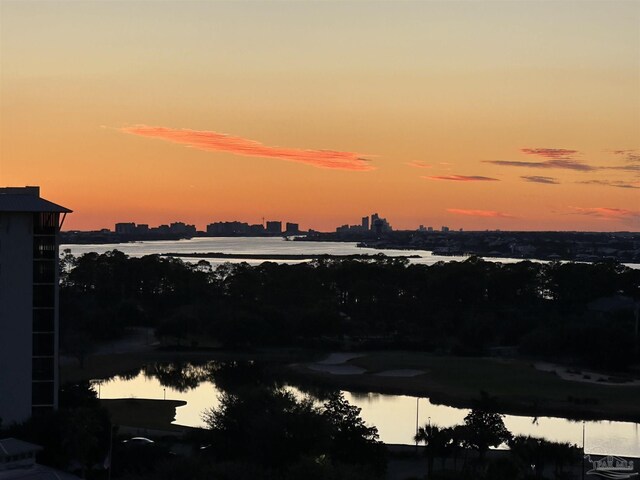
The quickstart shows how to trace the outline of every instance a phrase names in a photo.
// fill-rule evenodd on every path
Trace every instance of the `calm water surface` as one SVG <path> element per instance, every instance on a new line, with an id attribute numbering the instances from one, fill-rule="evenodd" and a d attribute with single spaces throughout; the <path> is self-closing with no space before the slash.
<path id="1" fill-rule="evenodd" d="M 76 256 L 91 252 L 102 253 L 115 249 L 133 257 L 141 257 L 145 255 L 167 253 L 215 253 L 264 255 L 273 254 L 320 254 L 341 255 L 374 254 L 382 253 L 388 256 L 403 256 L 416 255 L 420 257 L 410 259 L 411 263 L 431 265 L 440 261 L 464 261 L 469 256 L 448 256 L 436 255 L 424 250 L 406 250 L 359 248 L 356 242 L 324 242 L 302 241 L 286 241 L 280 237 L 209 237 L 184 240 L 158 241 L 150 241 L 110 244 L 62 244 L 59 250 L 69 249 Z M 237 259 L 229 258 L 219 259 L 190 257 L 182 260 L 195 263 L 201 260 L 206 260 L 214 267 L 226 263 L 238 263 L 245 262 L 251 265 L 258 265 L 267 260 L 261 259 Z M 494 257 L 485 257 L 489 261 L 504 263 L 515 263 L 523 260 Z M 307 260 L 268 260 L 277 263 L 293 264 L 305 262 Z M 624 264 L 632 268 L 640 269 L 640 264 Z"/>
<path id="2" fill-rule="evenodd" d="M 448 256 L 434 255 L 424 250 L 404 250 L 361 248 L 354 242 L 331 242 L 287 241 L 279 237 L 216 237 L 212 238 L 195 238 L 187 240 L 157 241 L 112 244 L 68 245 L 61 245 L 59 250 L 70 249 L 75 256 L 90 252 L 103 253 L 114 249 L 134 257 L 141 257 L 145 255 L 167 253 L 208 253 L 212 252 L 261 255 L 276 254 L 318 254 L 341 255 L 374 254 L 382 253 L 388 256 L 400 256 L 417 255 L 421 258 L 410 259 L 411 262 L 430 265 L 440 261 L 461 261 L 469 257 L 459 256 Z M 214 266 L 229 262 L 234 263 L 245 262 L 252 265 L 258 265 L 266 261 L 262 259 L 226 259 L 204 258 Z M 514 263 L 522 260 L 514 259 L 492 258 L 493 262 Z M 307 260 L 268 260 L 277 263 L 301 263 Z M 184 258 L 185 261 L 197 262 L 200 258 Z"/>
<path id="3" fill-rule="evenodd" d="M 399 395 L 365 394 L 344 391 L 345 398 L 352 404 L 362 408 L 361 416 L 368 424 L 377 426 L 382 442 L 396 444 L 413 444 L 417 412 L 420 426 L 430 422 L 445 427 L 462 423 L 469 410 L 431 404 L 428 399 Z M 102 399 L 123 398 L 137 398 L 160 399 L 185 400 L 187 405 L 177 408 L 175 424 L 197 427 L 203 427 L 202 412 L 207 409 L 217 407 L 220 391 L 211 381 L 203 381 L 195 388 L 182 392 L 169 387 L 163 387 L 157 378 L 145 376 L 142 372 L 134 378 L 125 380 L 117 377 L 95 386 Z M 640 457 L 640 425 L 628 422 L 590 421 L 585 424 L 586 432 L 585 451 L 594 454 L 609 454 Z M 582 446 L 582 423 L 554 417 L 533 417 L 506 415 L 504 420 L 507 427 L 514 435 L 529 435 Z"/>

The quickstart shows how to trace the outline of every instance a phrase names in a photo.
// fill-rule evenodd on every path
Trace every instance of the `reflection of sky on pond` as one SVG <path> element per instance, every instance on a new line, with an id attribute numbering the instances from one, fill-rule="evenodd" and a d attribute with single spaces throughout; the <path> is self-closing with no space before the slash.
<path id="1" fill-rule="evenodd" d="M 219 407 L 218 396 L 220 392 L 212 382 L 202 382 L 194 389 L 182 392 L 169 387 L 163 387 L 157 378 L 147 377 L 142 373 L 130 380 L 116 378 L 109 380 L 103 380 L 100 385 L 95 387 L 102 399 L 129 398 L 164 399 L 166 394 L 166 399 L 187 401 L 187 405 L 176 408 L 175 424 L 199 427 L 205 427 L 201 414 L 207 409 Z"/>
<path id="2" fill-rule="evenodd" d="M 418 410 L 419 425 L 422 426 L 430 422 L 443 427 L 449 427 L 463 422 L 468 410 L 430 404 L 428 399 L 396 395 L 346 393 L 346 397 L 349 402 L 363 409 L 363 418 L 370 424 L 377 426 L 381 437 L 386 443 L 412 444 L 416 426 L 416 405 Z M 585 422 L 585 451 L 592 453 L 640 456 L 640 426 L 634 423 L 601 421 L 603 422 Z M 554 441 L 582 445 L 582 423 L 554 417 L 541 417 L 537 418 L 522 416 L 506 415 L 504 419 L 506 427 L 515 435 L 527 435 L 546 438 Z"/>
<path id="3" fill-rule="evenodd" d="M 380 434 L 380 439 L 386 443 L 403 444 L 412 444 L 416 426 L 416 405 L 420 426 L 430 422 L 445 427 L 462 423 L 468 410 L 430 404 L 429 399 L 406 396 L 344 392 L 346 400 L 362 409 L 361 415 L 368 425 L 376 425 Z M 640 456 L 640 427 L 632 422 L 586 422 L 586 435 L 585 450 L 590 453 Z M 504 419 L 507 427 L 514 435 L 528 435 L 546 438 L 550 440 L 582 445 L 582 423 L 559 418 L 540 417 L 534 422 L 534 418 L 508 415 Z M 166 386 L 166 399 L 187 401 L 187 405 L 177 408 L 175 424 L 200 427 L 204 426 L 201 416 L 204 410 L 218 406 L 218 396 L 220 392 L 213 383 L 207 381 L 194 388 L 183 393 Z M 142 373 L 130 380 L 115 378 L 96 386 L 101 398 L 139 398 L 164 399 L 165 389 L 156 378 L 147 378 Z"/>

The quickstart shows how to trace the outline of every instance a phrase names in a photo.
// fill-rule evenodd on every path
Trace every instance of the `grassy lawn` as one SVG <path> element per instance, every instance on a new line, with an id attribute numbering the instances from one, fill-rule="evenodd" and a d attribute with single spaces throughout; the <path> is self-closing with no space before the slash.
<path id="1" fill-rule="evenodd" d="M 121 374 L 139 370 L 146 364 L 161 362 L 194 362 L 242 360 L 289 363 L 313 361 L 322 359 L 322 354 L 295 348 L 275 348 L 273 349 L 257 349 L 253 351 L 245 351 L 179 350 L 175 351 L 167 350 L 157 350 L 133 353 L 120 353 L 97 355 L 91 355 L 86 358 L 82 367 L 76 362 L 61 366 L 61 383 L 106 378 Z"/>
<path id="2" fill-rule="evenodd" d="M 602 385 L 563 380 L 554 373 L 539 371 L 530 363 L 524 361 L 481 358 L 435 356 L 424 353 L 406 352 L 380 352 L 353 359 L 348 363 L 364 368 L 370 373 L 396 369 L 415 369 L 424 370 L 426 374 L 415 379 L 430 390 L 456 397 L 470 399 L 478 397 L 481 390 L 508 403 L 517 403 L 543 407 L 574 408 L 578 410 L 588 410 L 640 419 L 640 386 Z"/>

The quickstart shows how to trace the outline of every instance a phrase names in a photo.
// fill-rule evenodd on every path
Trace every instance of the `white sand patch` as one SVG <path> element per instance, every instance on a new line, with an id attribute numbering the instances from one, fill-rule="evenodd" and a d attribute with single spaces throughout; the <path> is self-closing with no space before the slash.
<path id="1" fill-rule="evenodd" d="M 350 365 L 330 365 L 312 364 L 307 367 L 312 370 L 319 371 L 336 375 L 357 375 L 365 373 L 366 370 L 362 368 Z"/>
<path id="2" fill-rule="evenodd" d="M 580 370 L 576 371 L 567 367 L 550 363 L 540 362 L 533 365 L 540 371 L 550 372 L 554 373 L 564 380 L 602 385 L 619 386 L 640 386 L 640 380 L 616 381 L 611 381 L 613 378 L 608 375 L 600 373 Z"/>
<path id="3" fill-rule="evenodd" d="M 321 361 L 316 363 L 316 365 L 338 365 L 343 364 L 352 359 L 364 356 L 363 354 L 359 354 L 344 352 L 346 353 L 332 353 L 325 359 Z"/>
<path id="4" fill-rule="evenodd" d="M 378 376 L 391 377 L 413 377 L 427 373 L 423 370 L 405 369 L 401 369 L 397 370 L 387 370 L 374 374 Z"/>

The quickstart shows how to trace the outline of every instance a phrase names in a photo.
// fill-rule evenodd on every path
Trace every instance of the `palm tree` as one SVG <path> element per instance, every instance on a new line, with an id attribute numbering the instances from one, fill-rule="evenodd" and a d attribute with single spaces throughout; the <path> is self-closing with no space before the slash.
<path id="1" fill-rule="evenodd" d="M 425 447 L 424 451 L 427 458 L 427 476 L 430 477 L 433 470 L 433 464 L 436 456 L 442 456 L 446 454 L 446 447 L 449 442 L 449 429 L 444 429 L 434 424 L 428 424 L 423 427 L 419 427 L 418 431 L 414 438 L 415 441 L 419 443 L 424 443 Z"/>

